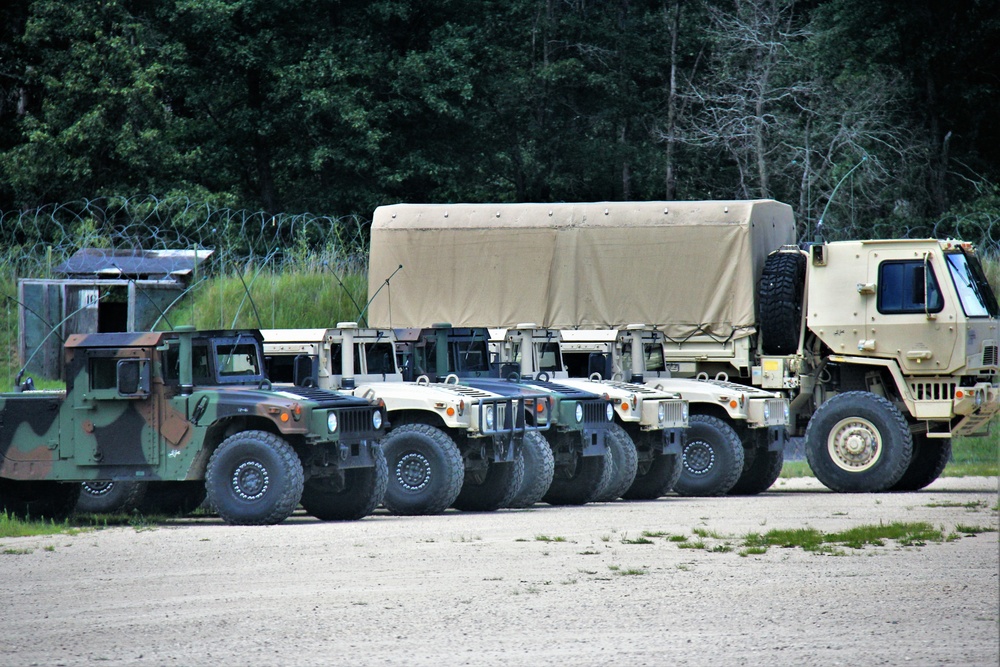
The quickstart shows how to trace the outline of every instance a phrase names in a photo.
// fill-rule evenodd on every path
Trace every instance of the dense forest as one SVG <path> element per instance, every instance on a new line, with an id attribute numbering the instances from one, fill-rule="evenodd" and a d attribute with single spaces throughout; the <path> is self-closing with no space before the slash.
<path id="1" fill-rule="evenodd" d="M 909 235 L 968 231 L 995 246 L 1000 232 L 1000 15 L 996 0 L 169 0 L 9 0 L 0 7 L 0 212 L 23 211 L 54 203 L 99 197 L 180 196 L 216 206 L 267 212 L 369 217 L 377 205 L 399 202 L 774 198 L 793 205 L 803 234 L 810 234 L 821 217 L 830 235 Z"/>

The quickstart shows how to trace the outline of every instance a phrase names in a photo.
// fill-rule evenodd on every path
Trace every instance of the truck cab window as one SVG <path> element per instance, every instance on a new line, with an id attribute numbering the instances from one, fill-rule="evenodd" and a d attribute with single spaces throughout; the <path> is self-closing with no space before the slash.
<path id="1" fill-rule="evenodd" d="M 932 267 L 921 260 L 906 260 L 904 261 L 886 261 L 879 265 L 877 308 L 881 314 L 932 313 L 940 312 L 944 305 L 939 285 Z"/>

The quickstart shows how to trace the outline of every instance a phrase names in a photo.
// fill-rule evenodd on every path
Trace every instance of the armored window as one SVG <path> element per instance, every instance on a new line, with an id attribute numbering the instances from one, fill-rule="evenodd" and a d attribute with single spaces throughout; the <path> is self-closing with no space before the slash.
<path id="1" fill-rule="evenodd" d="M 211 384 L 212 377 L 210 363 L 210 354 L 208 345 L 204 343 L 199 344 L 195 343 L 192 347 L 192 379 L 195 384 Z"/>
<path id="2" fill-rule="evenodd" d="M 908 260 L 904 261 L 886 261 L 879 265 L 877 308 L 881 314 L 936 313 L 943 309 L 943 300 L 937 279 L 931 266 L 922 260 Z"/>
<path id="3" fill-rule="evenodd" d="M 484 340 L 474 340 L 470 342 L 461 342 L 457 343 L 458 365 L 459 369 L 465 371 L 488 371 L 490 359 L 486 341 Z"/>
<path id="4" fill-rule="evenodd" d="M 665 371 L 665 366 L 662 344 L 657 343 L 644 344 L 645 364 L 646 371 Z"/>
<path id="5" fill-rule="evenodd" d="M 295 357 L 292 355 L 275 355 L 265 357 L 265 363 L 269 380 L 276 383 L 292 383 L 294 376 L 294 369 Z"/>
<path id="6" fill-rule="evenodd" d="M 94 357 L 89 360 L 90 390 L 112 389 L 116 389 L 117 385 L 117 359 L 113 357 Z"/>
<path id="7" fill-rule="evenodd" d="M 559 346 L 557 342 L 546 342 L 538 344 L 538 365 L 540 371 L 556 372 L 564 370 L 563 369 Z"/>
<path id="8" fill-rule="evenodd" d="M 392 343 L 386 342 L 378 342 L 364 344 L 365 356 L 367 363 L 367 372 L 370 374 L 392 374 L 396 373 L 396 369 L 394 357 L 394 351 Z"/>
<path id="9" fill-rule="evenodd" d="M 221 376 L 238 376 L 255 375 L 259 374 L 257 351 L 256 345 L 250 344 L 237 344 L 231 345 L 223 344 L 218 346 L 219 372 Z M 197 355 L 198 351 L 197 346 L 193 351 L 194 370 L 195 383 L 198 379 L 198 362 Z"/>
<path id="10" fill-rule="evenodd" d="M 340 375 L 343 371 L 343 358 L 342 343 L 333 343 L 330 350 L 331 366 L 331 370 L 333 374 Z M 360 346 L 355 348 L 352 373 L 356 375 L 362 373 L 361 365 Z"/>

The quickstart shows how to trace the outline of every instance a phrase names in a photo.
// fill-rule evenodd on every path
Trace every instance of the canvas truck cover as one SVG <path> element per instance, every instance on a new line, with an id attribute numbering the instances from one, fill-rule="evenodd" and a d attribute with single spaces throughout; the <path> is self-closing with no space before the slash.
<path id="1" fill-rule="evenodd" d="M 380 207 L 374 212 L 369 267 L 369 324 L 378 327 L 422 327 L 443 321 L 461 327 L 507 327 L 526 322 L 549 328 L 615 328 L 634 323 L 654 324 L 671 337 L 684 337 L 703 332 L 726 338 L 748 335 L 754 331 L 754 292 L 767 253 L 796 241 L 793 215 L 790 206 L 771 200 L 744 201 L 567 203 L 561 204 L 402 204 Z M 387 286 L 385 280 L 403 265 Z"/>

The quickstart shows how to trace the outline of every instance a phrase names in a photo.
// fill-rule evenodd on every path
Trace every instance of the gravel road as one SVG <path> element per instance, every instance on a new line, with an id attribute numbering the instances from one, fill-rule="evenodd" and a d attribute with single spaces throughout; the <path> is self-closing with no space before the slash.
<path id="1" fill-rule="evenodd" d="M 0 664 L 7 665 L 598 665 L 997 665 L 1000 661 L 1000 609 L 998 532 L 986 532 L 922 546 L 902 546 L 894 542 L 826 555 L 785 547 L 741 558 L 738 551 L 746 534 L 805 527 L 831 532 L 882 522 L 927 522 L 950 533 L 958 527 L 997 528 L 998 478 L 944 478 L 920 493 L 837 495 L 808 479 L 782 480 L 766 494 L 749 498 L 668 498 L 642 503 L 623 502 L 478 514 L 451 512 L 436 517 L 394 517 L 380 513 L 356 523 L 320 523 L 300 513 L 278 527 L 230 527 L 213 518 L 182 520 L 148 529 L 117 528 L 71 535 L 0 539 Z M 699 540 L 696 530 L 707 535 L 703 549 L 684 548 L 667 535 Z"/>

